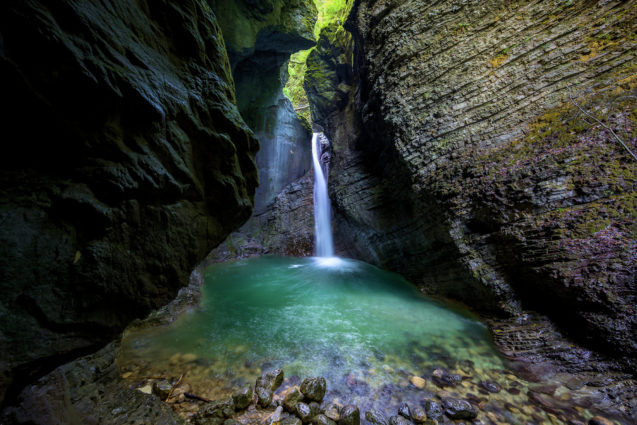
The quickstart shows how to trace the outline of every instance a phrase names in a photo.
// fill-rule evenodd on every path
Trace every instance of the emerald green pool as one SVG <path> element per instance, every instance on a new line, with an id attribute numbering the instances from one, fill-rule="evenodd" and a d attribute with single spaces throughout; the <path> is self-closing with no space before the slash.
<path id="1" fill-rule="evenodd" d="M 503 368 L 502 361 L 490 341 L 486 328 L 466 312 L 451 309 L 421 295 L 415 287 L 397 275 L 358 261 L 333 258 L 284 258 L 267 256 L 211 266 L 204 271 L 203 295 L 199 308 L 184 315 L 171 325 L 129 335 L 124 341 L 125 360 L 146 359 L 146 375 L 170 371 L 171 364 L 178 369 L 172 373 L 179 376 L 178 363 L 188 360 L 200 369 L 199 373 L 216 379 L 218 387 L 226 383 L 227 388 L 255 378 L 264 370 L 281 367 L 287 376 L 325 376 L 332 393 L 346 399 L 351 396 L 369 397 L 389 385 L 411 386 L 410 376 L 424 376 L 436 367 L 451 368 L 466 361 L 479 370 Z"/>

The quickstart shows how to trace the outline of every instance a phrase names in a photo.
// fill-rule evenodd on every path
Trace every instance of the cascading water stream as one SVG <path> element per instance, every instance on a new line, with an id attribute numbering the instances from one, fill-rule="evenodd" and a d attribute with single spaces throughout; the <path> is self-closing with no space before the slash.
<path id="1" fill-rule="evenodd" d="M 313 133 L 312 144 L 312 152 L 315 178 L 314 185 L 314 208 L 315 230 L 315 239 L 316 255 L 319 257 L 334 257 L 334 251 L 331 224 L 331 210 L 327 184 L 327 179 L 329 158 L 329 154 L 325 148 L 330 145 L 326 138 L 322 133 Z"/>

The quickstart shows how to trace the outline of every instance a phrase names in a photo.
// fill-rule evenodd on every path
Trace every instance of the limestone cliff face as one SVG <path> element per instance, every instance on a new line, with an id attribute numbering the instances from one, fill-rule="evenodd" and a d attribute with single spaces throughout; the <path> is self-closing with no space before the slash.
<path id="1" fill-rule="evenodd" d="M 60 1 L 56 2 L 8 0 L 0 5 L 0 81 L 3 107 L 0 179 L 0 364 L 0 400 L 13 379 L 19 381 L 107 341 L 132 320 L 171 300 L 204 255 L 251 215 L 257 176 L 254 158 L 259 144 L 236 110 L 232 75 L 220 30 L 208 6 L 203 1 Z"/>
<path id="2" fill-rule="evenodd" d="M 634 26 L 637 12 L 632 2 L 547 2 L 372 0 L 357 2 L 346 26 L 354 35 L 356 86 L 346 107 L 326 121 L 326 128 L 335 147 L 331 179 L 336 231 L 345 252 L 402 273 L 428 293 L 454 297 L 483 310 L 515 313 L 527 308 L 543 311 L 573 335 L 596 347 L 635 359 L 637 344 L 635 269 L 635 201 L 636 163 L 618 142 L 611 130 L 635 152 L 637 121 L 635 110 L 636 69 Z"/>
<path id="3" fill-rule="evenodd" d="M 309 125 L 298 119 L 291 103 L 281 92 L 287 80 L 287 65 L 291 54 L 299 50 L 306 49 L 315 44 L 313 30 L 317 15 L 317 10 L 312 0 L 208 0 L 218 18 L 227 44 L 236 87 L 238 109 L 260 142 L 261 148 L 257 156 L 260 184 L 255 196 L 255 212 L 262 213 L 285 186 L 304 175 L 311 167 L 311 150 Z"/>

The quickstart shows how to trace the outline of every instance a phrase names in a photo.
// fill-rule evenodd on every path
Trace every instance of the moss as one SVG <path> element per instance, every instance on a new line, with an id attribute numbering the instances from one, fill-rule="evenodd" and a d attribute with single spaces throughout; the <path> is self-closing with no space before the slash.
<path id="1" fill-rule="evenodd" d="M 499 53 L 499 54 L 488 61 L 492 68 L 497 68 L 501 66 L 508 58 L 509 57 L 508 53 Z"/>
<path id="2" fill-rule="evenodd" d="M 310 126 L 310 103 L 304 88 L 305 76 L 308 69 L 307 63 L 307 59 L 314 48 L 297 52 L 291 56 L 288 67 L 288 71 L 289 77 L 283 91 L 284 95 L 291 101 L 298 116 Z M 319 39 L 324 28 L 335 24 L 341 31 L 345 31 L 341 26 L 349 13 L 353 4 L 353 0 L 313 0 L 319 13 L 313 30 L 316 38 Z M 335 44 L 337 41 L 336 35 L 328 41 Z"/>

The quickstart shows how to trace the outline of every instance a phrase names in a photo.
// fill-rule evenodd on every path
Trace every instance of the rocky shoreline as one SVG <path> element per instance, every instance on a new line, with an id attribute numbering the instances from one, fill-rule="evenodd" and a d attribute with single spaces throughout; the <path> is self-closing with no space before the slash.
<path id="1" fill-rule="evenodd" d="M 138 367 L 122 366 L 120 342 L 111 344 L 99 352 L 62 366 L 23 391 L 18 398 L 17 406 L 5 410 L 2 423 L 10 424 L 39 423 L 67 423 L 59 418 L 79 417 L 83 423 L 150 423 L 177 424 L 185 423 L 225 425 L 261 425 L 286 424 L 341 425 L 342 417 L 356 417 L 348 400 L 357 400 L 359 421 L 376 425 L 396 425 L 449 423 L 482 424 L 539 423 L 566 424 L 629 424 L 635 417 L 634 379 L 628 375 L 614 372 L 613 365 L 598 356 L 579 352 L 577 347 L 563 342 L 564 338 L 539 317 L 528 317 L 528 323 L 488 320 L 495 343 L 511 361 L 511 369 L 480 370 L 470 361 L 459 362 L 446 352 L 440 351 L 443 367 L 423 368 L 419 375 L 412 375 L 401 369 L 390 370 L 395 379 L 382 385 L 378 391 L 370 387 L 374 367 L 361 373 L 354 371 L 343 378 L 349 393 L 333 390 L 334 386 L 320 378 L 302 380 L 297 375 L 283 378 L 283 374 L 268 372 L 270 364 L 249 365 L 242 371 L 230 371 L 231 380 L 219 379 L 224 367 L 189 353 L 175 354 L 167 364 L 155 364 L 148 358 Z M 123 335 L 168 325 L 199 303 L 202 280 L 201 270 L 194 270 L 188 287 L 182 289 L 174 301 L 143 320 L 132 324 Z M 525 346 L 525 342 L 542 341 L 545 348 Z M 259 376 L 254 385 L 248 384 L 247 376 Z M 386 360 L 380 354 L 379 364 Z"/>

